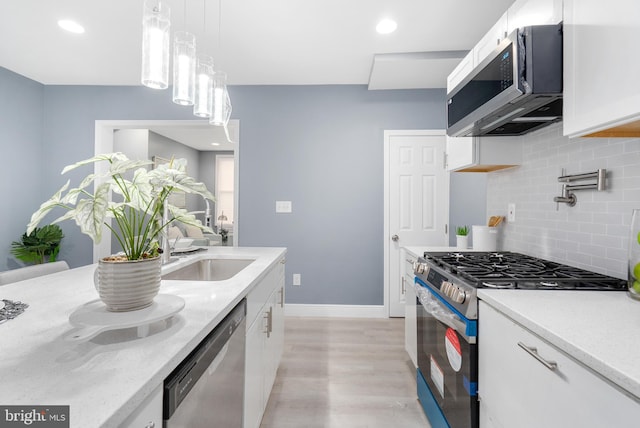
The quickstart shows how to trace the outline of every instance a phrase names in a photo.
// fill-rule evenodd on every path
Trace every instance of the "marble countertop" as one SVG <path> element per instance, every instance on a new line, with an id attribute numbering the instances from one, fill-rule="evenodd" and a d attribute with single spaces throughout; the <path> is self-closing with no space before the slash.
<path id="1" fill-rule="evenodd" d="M 29 307 L 21 315 L 0 325 L 0 376 L 1 380 L 0 403 L 7 405 L 70 405 L 71 427 L 118 427 L 154 388 L 161 384 L 166 377 L 286 253 L 286 248 L 209 247 L 206 251 L 182 258 L 163 267 L 163 272 L 173 271 L 195 259 L 214 258 L 256 259 L 251 264 L 229 280 L 213 282 L 195 281 L 163 281 L 159 293 L 181 296 L 185 301 L 185 307 L 168 322 L 157 323 L 151 326 L 148 336 L 139 339 L 136 328 L 102 333 L 90 341 L 75 343 L 63 340 L 64 335 L 72 329 L 68 316 L 79 307 L 99 297 L 92 282 L 96 265 L 91 265 L 0 287 L 0 298 L 28 303 Z"/>
<path id="2" fill-rule="evenodd" d="M 632 300 L 626 292 L 602 291 L 580 291 L 492 290 L 480 289 L 477 294 L 480 299 L 555 346 L 624 390 L 635 398 L 640 400 L 640 301 Z"/>

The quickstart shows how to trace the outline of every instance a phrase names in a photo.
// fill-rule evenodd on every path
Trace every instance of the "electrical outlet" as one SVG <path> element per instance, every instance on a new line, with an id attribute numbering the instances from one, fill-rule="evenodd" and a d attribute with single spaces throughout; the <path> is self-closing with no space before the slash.
<path id="1" fill-rule="evenodd" d="M 292 201 L 276 201 L 276 213 L 291 213 L 292 211 Z"/>
<path id="2" fill-rule="evenodd" d="M 293 274 L 293 286 L 300 286 L 301 284 L 301 274 Z"/>
<path id="3" fill-rule="evenodd" d="M 507 222 L 511 223 L 515 223 L 516 219 L 516 207 L 515 203 L 509 203 L 508 205 Z"/>

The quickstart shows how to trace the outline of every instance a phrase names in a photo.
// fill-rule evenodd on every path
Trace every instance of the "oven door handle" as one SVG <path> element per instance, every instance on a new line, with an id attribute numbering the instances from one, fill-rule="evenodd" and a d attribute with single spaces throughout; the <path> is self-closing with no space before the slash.
<path id="1" fill-rule="evenodd" d="M 454 313 L 442 306 L 432 294 L 423 287 L 416 284 L 415 288 L 416 290 L 416 294 L 423 307 L 425 308 L 426 312 L 444 324 L 452 328 L 465 337 L 466 323 L 464 322 Z"/>

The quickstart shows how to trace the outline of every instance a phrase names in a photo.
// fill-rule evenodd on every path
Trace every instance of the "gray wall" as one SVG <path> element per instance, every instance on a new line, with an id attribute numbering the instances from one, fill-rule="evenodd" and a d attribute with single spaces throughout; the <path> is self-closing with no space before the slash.
<path id="1" fill-rule="evenodd" d="M 379 305 L 383 302 L 383 131 L 387 129 L 441 129 L 444 125 L 444 90 L 368 91 L 365 86 L 254 86 L 229 88 L 234 108 L 233 117 L 241 120 L 240 167 L 240 246 L 284 246 L 288 248 L 287 278 L 287 301 L 291 303 L 366 304 Z M 41 176 L 25 203 L 25 215 L 10 227 L 9 235 L 16 235 L 42 200 L 60 187 L 63 181 L 58 172 L 67 164 L 94 155 L 94 120 L 192 119 L 191 110 L 171 103 L 169 91 L 156 91 L 141 87 L 43 86 L 30 84 L 40 89 L 44 114 L 35 121 L 30 108 L 14 116 L 23 120 L 26 115 L 30 127 L 42 129 L 31 144 L 37 148 L 24 148 L 24 153 L 33 153 L 18 160 L 10 167 L 21 170 L 31 162 L 39 168 Z M 91 240 L 78 232 L 76 225 L 67 223 L 62 226 L 67 236 L 62 255 L 74 267 L 92 263 Z M 275 200 L 292 200 L 293 214 L 275 214 Z M 291 273 L 302 273 L 302 287 L 291 287 Z M 71 180 L 80 180 L 86 171 L 69 173 Z M 17 78 L 9 73 L 0 75 L 0 82 Z M 45 141 L 40 146 L 39 135 L 46 135 Z M 452 194 L 452 201 L 465 195 Z M 37 107 L 39 99 L 37 95 L 33 103 Z M 3 108 L 12 109 L 10 103 Z"/>
<path id="2" fill-rule="evenodd" d="M 2 152 L 2 167 L 0 167 L 0 192 L 2 199 L 0 210 L 0 271 L 18 267 L 23 265 L 9 254 L 11 242 L 20 240 L 32 213 L 44 201 L 46 182 L 49 178 L 43 172 L 44 157 L 42 148 L 43 142 L 42 122 L 43 118 L 43 96 L 44 86 L 0 67 L 0 148 Z M 69 240 L 65 238 L 63 245 Z"/>
<path id="3" fill-rule="evenodd" d="M 471 225 L 486 225 L 488 221 L 486 214 L 487 173 L 454 172 L 450 176 L 450 230 L 449 239 L 451 247 L 456 245 L 456 227 L 463 226 L 469 226 L 469 245 L 472 245 L 472 241 L 473 237 L 471 231 Z"/>

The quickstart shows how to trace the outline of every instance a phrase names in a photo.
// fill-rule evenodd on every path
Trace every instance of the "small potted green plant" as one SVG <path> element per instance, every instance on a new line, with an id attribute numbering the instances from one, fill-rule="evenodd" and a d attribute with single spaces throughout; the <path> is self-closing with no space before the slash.
<path id="1" fill-rule="evenodd" d="M 30 234 L 24 233 L 19 241 L 12 241 L 11 254 L 20 260 L 28 264 L 40 264 L 48 262 L 55 262 L 60 249 L 60 243 L 64 236 L 62 230 L 58 225 L 53 224 L 51 225 L 46 225 L 41 228 L 35 227 Z"/>
<path id="2" fill-rule="evenodd" d="M 468 249 L 468 236 L 469 230 L 468 226 L 464 225 L 466 226 L 458 226 L 456 229 L 456 248 L 465 250 Z"/>
<path id="3" fill-rule="evenodd" d="M 186 174 L 186 159 L 176 159 L 150 170 L 145 168 L 153 162 L 146 160 L 131 160 L 121 153 L 110 153 L 96 156 L 65 167 L 62 174 L 80 167 L 100 162 L 107 162 L 109 169 L 102 175 L 91 173 L 75 188 L 69 188 L 69 181 L 33 214 L 26 233 L 31 233 L 48 213 L 56 207 L 68 211 L 56 219 L 54 223 L 72 218 L 80 229 L 96 243 L 100 242 L 104 228 L 108 229 L 123 248 L 123 254 L 106 257 L 99 260 L 96 285 L 100 297 L 110 311 L 128 311 L 140 309 L 150 305 L 159 289 L 161 269 L 158 239 L 172 223 L 177 222 L 198 227 L 208 233 L 214 232 L 198 220 L 194 214 L 169 203 L 169 195 L 175 191 L 196 194 L 213 201 L 214 197 L 203 183 L 197 182 Z M 95 191 L 90 191 L 95 182 Z"/>

